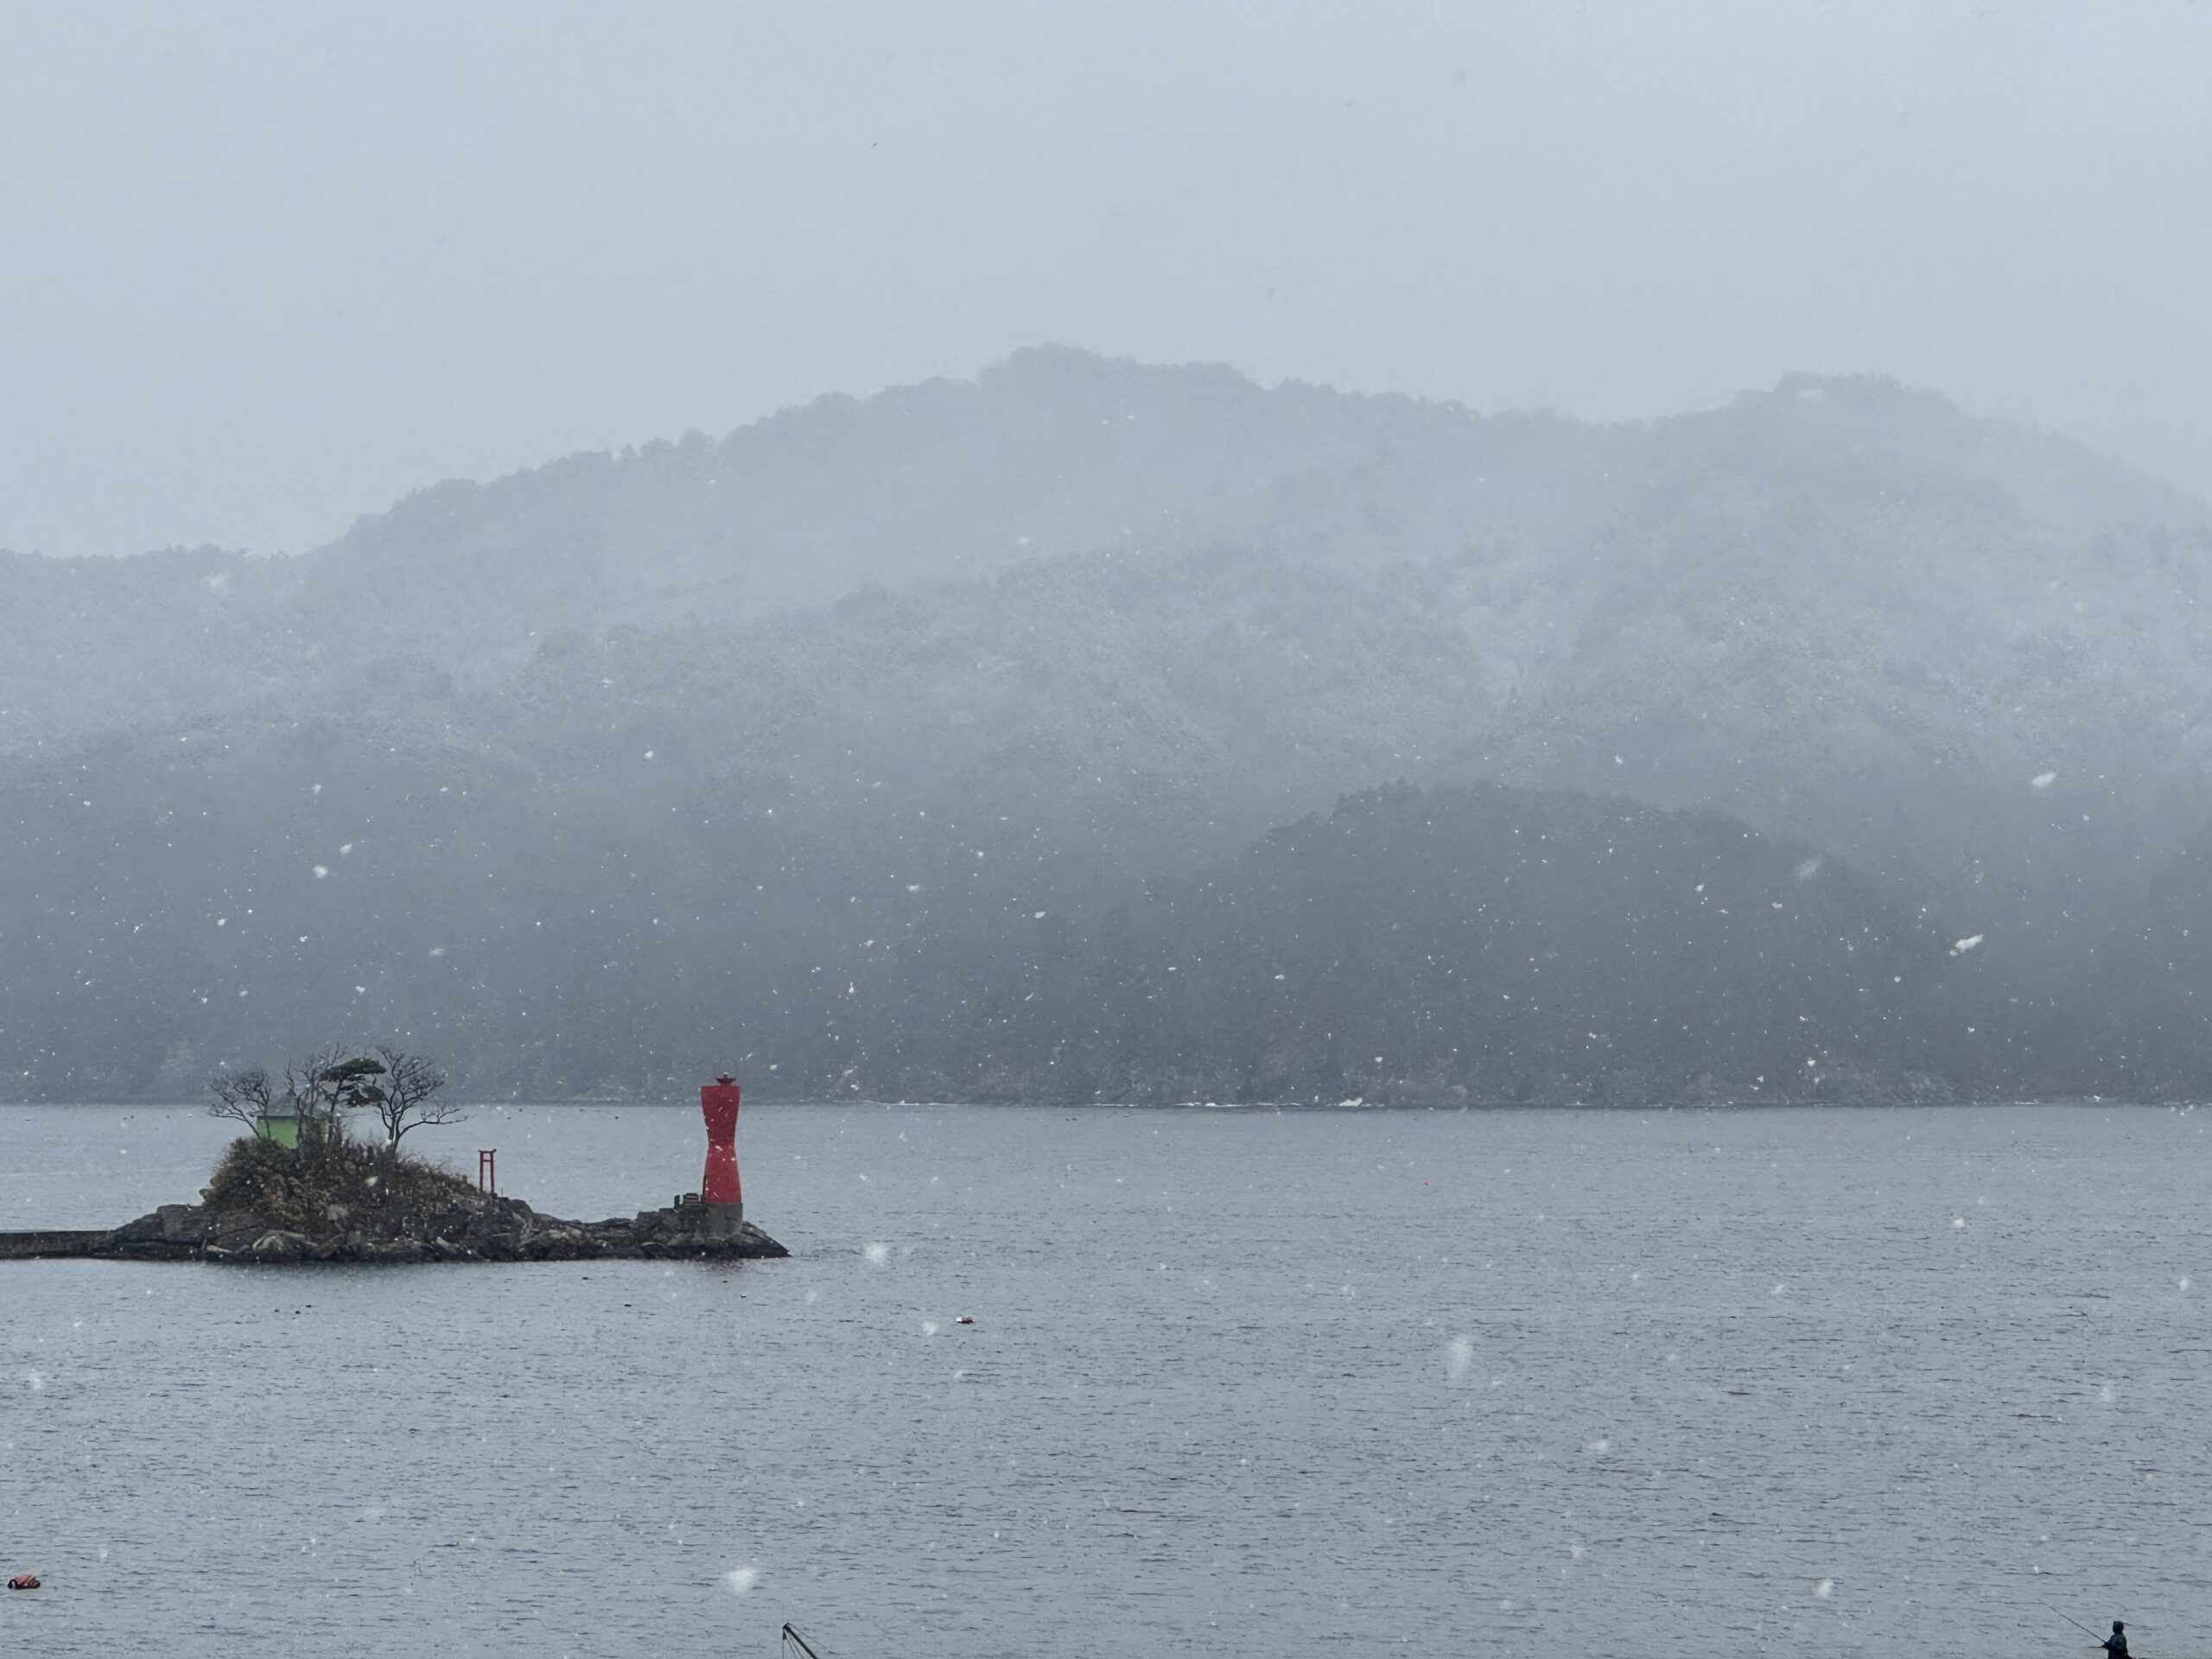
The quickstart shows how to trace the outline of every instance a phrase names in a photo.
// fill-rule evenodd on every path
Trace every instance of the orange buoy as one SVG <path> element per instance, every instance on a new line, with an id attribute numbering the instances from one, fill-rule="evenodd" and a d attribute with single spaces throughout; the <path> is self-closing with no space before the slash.
<path id="1" fill-rule="evenodd" d="M 26 1573 L 16 1575 L 8 1580 L 8 1586 L 10 1590 L 22 1591 L 35 1590 L 41 1587 L 41 1580 L 34 1574 Z"/>

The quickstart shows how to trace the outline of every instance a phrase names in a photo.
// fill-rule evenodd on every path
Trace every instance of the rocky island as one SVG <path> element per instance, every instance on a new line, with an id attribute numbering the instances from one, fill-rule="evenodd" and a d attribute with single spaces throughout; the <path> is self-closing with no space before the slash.
<path id="1" fill-rule="evenodd" d="M 702 1189 L 665 1207 L 590 1223 L 555 1217 L 400 1148 L 410 1128 L 459 1121 L 454 1110 L 435 1099 L 444 1077 L 420 1058 L 386 1047 L 370 1056 L 325 1050 L 279 1081 L 258 1067 L 215 1080 L 213 1115 L 242 1122 L 251 1131 L 227 1147 L 198 1204 L 170 1204 L 108 1231 L 0 1232 L 0 1259 L 67 1256 L 259 1263 L 507 1262 L 624 1258 L 719 1260 L 788 1256 L 786 1248 L 745 1218 L 733 1146 L 740 1090 L 727 1074 L 701 1090 L 710 1142 Z M 385 1132 L 381 1144 L 364 1144 L 347 1136 L 346 1113 L 372 1112 Z"/>
<path id="2" fill-rule="evenodd" d="M 695 1200 L 601 1221 L 576 1221 L 540 1214 L 521 1199 L 486 1192 L 450 1171 L 416 1159 L 392 1160 L 370 1148 L 346 1146 L 303 1157 L 298 1150 L 246 1138 L 232 1144 L 198 1204 L 168 1204 L 110 1231 L 0 1236 L 0 1255 L 105 1257 L 242 1263 L 506 1262 L 624 1258 L 741 1259 L 786 1256 L 787 1249 L 752 1222 L 730 1223 Z"/>
<path id="3" fill-rule="evenodd" d="M 598 1257 L 728 1259 L 785 1256 L 788 1250 L 753 1223 L 741 1223 L 735 1233 L 720 1236 L 696 1230 L 699 1205 L 678 1205 L 590 1223 L 540 1215 L 521 1200 L 483 1194 L 480 1203 L 456 1203 L 438 1211 L 368 1217 L 335 1217 L 329 1227 L 311 1232 L 276 1226 L 248 1212 L 222 1212 L 203 1205 L 165 1205 L 71 1253 L 84 1255 L 251 1262 L 376 1262 L 558 1261 Z"/>

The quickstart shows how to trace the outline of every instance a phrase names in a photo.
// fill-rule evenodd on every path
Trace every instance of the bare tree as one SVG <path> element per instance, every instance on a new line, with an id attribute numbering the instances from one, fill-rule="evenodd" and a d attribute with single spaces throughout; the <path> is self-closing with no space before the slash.
<path id="1" fill-rule="evenodd" d="M 218 1073 L 207 1084 L 212 1099 L 207 1108 L 209 1116 L 238 1121 L 257 1135 L 264 1132 L 262 1126 L 276 1103 L 277 1082 L 264 1067 L 255 1066 L 232 1073 Z"/>
<path id="2" fill-rule="evenodd" d="M 287 1085 L 300 1116 L 300 1137 L 302 1146 L 335 1145 L 345 1139 L 344 1111 L 359 1103 L 362 1090 L 373 1087 L 366 1079 L 383 1069 L 372 1060 L 365 1062 L 334 1046 L 315 1051 L 300 1064 L 287 1068 Z"/>
<path id="3" fill-rule="evenodd" d="M 315 1052 L 286 1072 L 287 1089 L 301 1119 L 301 1138 L 303 1144 L 334 1145 L 345 1139 L 345 1113 L 353 1109 L 381 1107 L 386 1092 L 375 1080 L 385 1075 L 385 1065 L 373 1057 L 354 1053 L 339 1046 L 330 1046 Z"/>
<path id="4" fill-rule="evenodd" d="M 465 1116 L 459 1103 L 435 1099 L 447 1081 L 442 1070 L 423 1057 L 387 1046 L 366 1055 L 334 1046 L 316 1051 L 302 1062 L 287 1067 L 281 1081 L 263 1066 L 219 1074 L 209 1082 L 210 1115 L 238 1121 L 260 1135 L 265 1118 L 281 1103 L 297 1116 L 300 1145 L 311 1148 L 336 1146 L 345 1139 L 345 1115 L 356 1109 L 372 1113 L 380 1124 L 385 1151 L 396 1154 L 404 1135 L 414 1128 L 458 1123 Z"/>
<path id="5" fill-rule="evenodd" d="M 387 1150 L 397 1154 L 403 1136 L 415 1127 L 447 1125 L 461 1122 L 465 1116 L 459 1103 L 434 1098 L 447 1083 L 442 1071 L 423 1057 L 386 1046 L 378 1049 L 382 1086 L 371 1088 L 362 1103 L 372 1110 L 384 1128 Z"/>

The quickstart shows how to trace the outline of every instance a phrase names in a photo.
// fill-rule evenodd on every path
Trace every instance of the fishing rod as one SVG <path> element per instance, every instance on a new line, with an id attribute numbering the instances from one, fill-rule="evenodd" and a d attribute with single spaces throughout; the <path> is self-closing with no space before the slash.
<path id="1" fill-rule="evenodd" d="M 2093 1639 L 2101 1643 L 2102 1639 L 2096 1637 L 2094 1632 L 2048 1603 L 2044 1603 L 2045 1608 Z"/>

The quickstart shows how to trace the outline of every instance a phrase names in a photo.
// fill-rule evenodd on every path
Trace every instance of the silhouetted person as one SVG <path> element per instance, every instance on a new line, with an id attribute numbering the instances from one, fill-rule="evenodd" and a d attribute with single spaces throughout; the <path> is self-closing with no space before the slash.
<path id="1" fill-rule="evenodd" d="M 2122 1621 L 2116 1620 L 2113 1622 L 2112 1635 L 2102 1642 L 2101 1645 L 2107 1652 L 2109 1659 L 2129 1659 L 2127 1643 L 2124 1633 L 2125 1626 Z"/>

